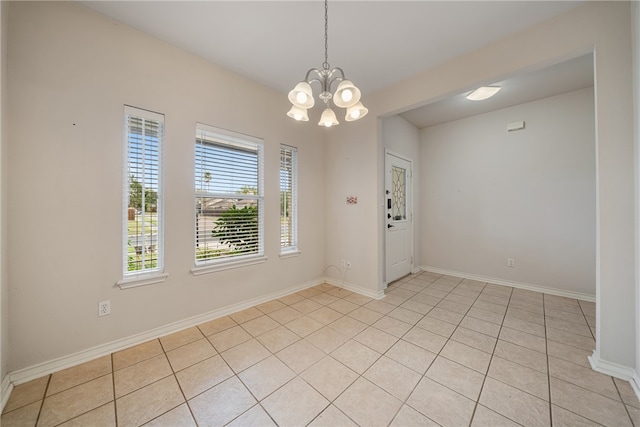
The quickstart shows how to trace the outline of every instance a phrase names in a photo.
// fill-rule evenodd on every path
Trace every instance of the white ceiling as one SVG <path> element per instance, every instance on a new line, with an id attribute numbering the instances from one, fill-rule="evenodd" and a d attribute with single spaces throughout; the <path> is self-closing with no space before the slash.
<path id="1" fill-rule="evenodd" d="M 328 57 L 330 65 L 341 67 L 345 73 L 362 91 L 365 105 L 367 95 L 457 56 L 476 49 L 495 40 L 569 10 L 584 2 L 541 1 L 351 1 L 331 0 L 329 4 L 329 34 Z M 324 59 L 324 3 L 317 0 L 291 1 L 237 1 L 78 1 L 87 7 L 283 93 L 287 92 L 302 79 L 309 68 L 320 68 Z"/>
<path id="2" fill-rule="evenodd" d="M 502 89 L 492 98 L 482 101 L 470 101 L 466 99 L 467 91 L 427 105 L 402 113 L 401 116 L 419 128 L 422 128 L 516 105 L 571 91 L 593 86 L 594 82 L 593 63 L 593 55 L 590 54 L 526 73 L 520 74 L 506 80 L 493 82 L 487 85 L 498 86 Z"/>

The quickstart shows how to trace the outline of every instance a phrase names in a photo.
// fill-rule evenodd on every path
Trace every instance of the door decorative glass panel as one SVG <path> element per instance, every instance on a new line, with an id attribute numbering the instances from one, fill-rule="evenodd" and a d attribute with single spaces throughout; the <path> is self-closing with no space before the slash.
<path id="1" fill-rule="evenodd" d="M 394 166 L 392 168 L 392 217 L 394 221 L 406 220 L 406 169 Z"/>

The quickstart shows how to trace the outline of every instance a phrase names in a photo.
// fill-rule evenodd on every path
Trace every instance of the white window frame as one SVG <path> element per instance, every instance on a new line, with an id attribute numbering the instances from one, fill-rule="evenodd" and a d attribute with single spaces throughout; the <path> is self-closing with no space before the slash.
<path id="1" fill-rule="evenodd" d="M 191 270 L 192 275 L 197 275 L 262 263 L 267 260 L 264 253 L 264 143 L 262 139 L 215 127 L 197 122 L 196 127 L 194 158 L 194 220 L 194 261 L 195 265 Z M 197 202 L 202 198 L 235 199 L 239 200 L 246 199 L 256 200 L 258 208 L 258 243 L 256 253 L 241 255 L 230 255 L 205 259 L 198 259 L 199 232 L 197 218 Z M 198 171 L 204 168 L 197 165 L 198 159 L 197 148 L 205 139 L 218 146 L 228 146 L 232 148 L 248 148 L 257 152 L 257 194 L 245 194 L 237 192 L 218 192 L 209 188 L 205 189 L 202 183 L 202 178 L 197 177 Z M 210 231 L 205 228 L 204 235 Z M 217 178 L 214 172 L 213 179 Z"/>
<path id="2" fill-rule="evenodd" d="M 299 249 L 298 232 L 298 151 L 296 147 L 281 144 L 280 149 L 280 166 L 279 170 L 280 186 L 280 257 L 282 258 L 299 255 L 301 253 Z M 289 211 L 290 219 L 290 227 L 285 228 L 283 224 L 283 208 L 285 207 L 282 196 L 287 189 L 290 191 L 290 207 Z M 289 157 L 291 170 L 289 176 L 290 182 L 283 182 L 283 169 L 286 161 L 284 155 Z M 286 239 L 285 234 L 290 235 L 289 239 Z"/>
<path id="3" fill-rule="evenodd" d="M 164 270 L 164 220 L 163 173 L 164 127 L 164 114 L 124 105 L 124 114 L 123 197 L 123 212 L 122 279 L 115 283 L 122 289 L 147 285 L 164 281 L 169 276 Z M 141 254 L 143 264 L 148 251 L 156 251 L 156 266 L 133 271 L 129 271 L 129 242 L 128 227 L 130 180 L 131 141 L 129 137 L 130 133 L 130 117 L 141 119 L 143 123 L 143 136 L 144 134 L 145 122 L 155 122 L 159 126 L 157 152 L 152 154 L 150 158 L 157 157 L 157 160 L 147 160 L 145 154 L 148 147 L 147 143 L 142 144 L 143 158 L 141 162 L 142 168 L 142 175 L 146 174 L 146 166 L 152 166 L 156 163 L 157 173 L 152 176 L 157 182 L 156 221 L 157 219 L 156 239 L 154 243 L 152 233 L 151 241 L 147 242 L 145 233 L 142 234 Z M 146 183 L 142 182 L 142 197 L 144 201 L 145 187 Z M 144 202 L 141 208 L 141 215 L 146 215 Z"/>

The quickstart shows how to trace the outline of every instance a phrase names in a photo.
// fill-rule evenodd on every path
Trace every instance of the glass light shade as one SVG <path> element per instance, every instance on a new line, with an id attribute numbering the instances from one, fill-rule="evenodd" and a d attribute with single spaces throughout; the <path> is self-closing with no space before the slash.
<path id="1" fill-rule="evenodd" d="M 360 102 L 359 102 L 354 105 L 348 108 L 346 113 L 345 120 L 351 122 L 349 121 L 354 121 L 359 119 L 363 117 L 368 113 L 368 109 Z"/>
<path id="2" fill-rule="evenodd" d="M 339 84 L 334 95 L 333 101 L 336 106 L 343 108 L 347 108 L 352 106 L 359 102 L 361 95 L 360 91 L 351 81 L 347 80 L 342 80 Z"/>
<path id="3" fill-rule="evenodd" d="M 330 127 L 339 124 L 335 114 L 331 108 L 327 107 L 323 112 L 320 120 L 318 124 L 318 125 L 326 127 Z"/>
<path id="4" fill-rule="evenodd" d="M 494 86 L 488 86 L 486 87 L 481 87 L 469 93 L 466 97 L 468 100 L 477 101 L 485 100 L 495 95 L 500 89 L 500 87 Z"/>
<path id="5" fill-rule="evenodd" d="M 314 101 L 312 89 L 309 83 L 303 81 L 298 83 L 293 90 L 289 91 L 288 97 L 289 101 L 295 106 L 299 108 L 307 109 L 313 107 Z"/>
<path id="6" fill-rule="evenodd" d="M 291 117 L 297 121 L 307 121 L 309 120 L 307 112 L 307 109 L 297 107 L 297 106 L 293 105 L 291 109 L 288 111 L 287 116 Z"/>

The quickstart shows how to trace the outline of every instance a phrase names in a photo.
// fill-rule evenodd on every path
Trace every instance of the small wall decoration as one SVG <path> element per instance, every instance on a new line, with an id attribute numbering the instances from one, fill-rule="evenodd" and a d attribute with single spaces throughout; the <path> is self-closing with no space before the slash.
<path id="1" fill-rule="evenodd" d="M 346 201 L 348 205 L 354 205 L 358 203 L 358 201 L 357 196 L 347 196 Z"/>

